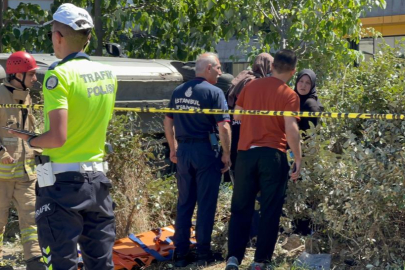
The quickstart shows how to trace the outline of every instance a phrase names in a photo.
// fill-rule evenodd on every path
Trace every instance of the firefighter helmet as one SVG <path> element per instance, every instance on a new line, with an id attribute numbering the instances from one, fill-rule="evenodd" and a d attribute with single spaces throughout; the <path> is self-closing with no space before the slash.
<path id="1" fill-rule="evenodd" d="M 6 74 L 25 73 L 39 68 L 37 65 L 35 60 L 32 55 L 26 52 L 22 51 L 20 51 L 13 53 L 8 59 L 6 65 Z"/>

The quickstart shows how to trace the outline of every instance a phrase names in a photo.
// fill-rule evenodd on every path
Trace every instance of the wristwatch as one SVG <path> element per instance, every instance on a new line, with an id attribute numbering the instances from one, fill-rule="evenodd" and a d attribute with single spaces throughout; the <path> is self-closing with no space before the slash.
<path id="1" fill-rule="evenodd" d="M 38 136 L 30 136 L 28 140 L 27 141 L 28 146 L 31 148 L 33 148 L 33 146 L 31 144 L 31 140 L 37 137 Z"/>

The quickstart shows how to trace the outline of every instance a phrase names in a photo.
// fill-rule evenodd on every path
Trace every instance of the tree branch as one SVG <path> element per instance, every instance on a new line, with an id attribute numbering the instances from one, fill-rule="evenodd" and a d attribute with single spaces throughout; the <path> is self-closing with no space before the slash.
<path id="1" fill-rule="evenodd" d="M 260 3 L 256 2 L 256 5 L 259 10 L 270 22 L 274 27 L 275 29 L 279 31 L 279 30 L 278 26 L 274 23 L 273 19 L 271 19 L 268 15 L 262 8 L 259 4 Z"/>
<path id="2" fill-rule="evenodd" d="M 153 10 L 157 10 L 164 11 L 165 9 L 159 6 L 152 5 L 146 6 L 147 5 L 135 6 L 131 6 L 131 5 L 126 7 L 118 6 L 114 9 L 110 10 L 107 15 L 112 13 L 120 9 L 123 11 L 130 10 L 137 11 L 142 9 L 146 9 L 150 11 Z"/>
<path id="3" fill-rule="evenodd" d="M 339 12 L 340 10 L 341 9 L 337 7 L 335 10 L 331 10 L 333 9 L 333 6 L 330 6 L 328 11 L 317 21 L 320 22 L 326 19 L 329 15 L 334 13 L 335 12 Z M 311 31 L 316 31 L 316 29 L 318 29 L 320 25 L 320 23 L 316 23 L 315 26 L 315 28 L 312 28 L 312 27 L 305 30 L 306 35 L 307 34 L 313 32 Z M 306 42 L 303 40 L 301 40 L 301 41 L 298 45 L 294 47 L 294 51 L 299 51 L 299 47 L 301 47 L 304 43 L 306 46 Z M 305 46 L 304 51 L 304 52 L 300 54 L 306 53 L 305 52 L 307 48 Z"/>
<path id="4" fill-rule="evenodd" d="M 95 24 L 95 31 L 97 39 L 97 47 L 95 53 L 96 56 L 102 56 L 103 48 L 103 36 L 102 23 L 101 16 L 102 18 L 101 9 L 101 0 L 95 0 L 94 4 Z"/>
<path id="5" fill-rule="evenodd" d="M 280 20 L 281 19 L 279 14 L 275 8 L 273 4 L 273 1 L 269 1 L 270 3 L 270 8 L 271 6 L 272 13 L 277 20 Z"/>

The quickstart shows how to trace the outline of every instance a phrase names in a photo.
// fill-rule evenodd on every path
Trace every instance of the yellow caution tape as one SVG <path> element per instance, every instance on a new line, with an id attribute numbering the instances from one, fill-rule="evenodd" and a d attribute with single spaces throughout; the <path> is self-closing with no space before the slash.
<path id="1" fill-rule="evenodd" d="M 314 117 L 321 118 L 319 117 L 345 119 L 375 119 L 398 120 L 405 120 L 405 114 L 388 114 L 366 113 L 341 113 L 319 112 L 306 112 L 284 111 L 273 111 L 251 110 L 233 110 L 211 109 L 183 109 L 159 108 L 148 107 L 128 108 L 115 107 L 114 111 L 128 111 L 142 113 L 172 113 L 195 114 L 222 114 L 245 115 L 272 116 L 287 116 L 310 117 Z M 17 108 L 22 109 L 27 108 L 38 109 L 43 108 L 43 105 L 34 105 L 12 104 L 0 104 L 0 108 Z"/>

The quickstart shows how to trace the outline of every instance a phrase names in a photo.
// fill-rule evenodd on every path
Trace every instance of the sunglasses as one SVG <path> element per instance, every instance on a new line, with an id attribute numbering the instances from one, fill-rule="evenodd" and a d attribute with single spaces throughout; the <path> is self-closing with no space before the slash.
<path id="1" fill-rule="evenodd" d="M 54 32 L 60 33 L 59 34 L 62 38 L 63 36 L 60 31 L 49 31 L 47 34 L 47 35 L 50 41 L 51 40 L 52 42 L 52 36 Z"/>

